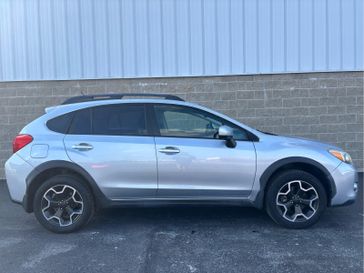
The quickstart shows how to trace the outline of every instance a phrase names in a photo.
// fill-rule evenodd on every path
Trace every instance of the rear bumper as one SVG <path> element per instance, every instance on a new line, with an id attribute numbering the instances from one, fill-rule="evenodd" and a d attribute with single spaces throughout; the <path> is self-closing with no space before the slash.
<path id="1" fill-rule="evenodd" d="M 355 168 L 351 165 L 345 163 L 341 163 L 332 173 L 331 175 L 334 181 L 336 188 L 336 194 L 332 197 L 331 202 L 331 206 L 342 206 L 349 205 L 354 203 L 356 199 L 358 191 L 359 176 Z"/>
<path id="2" fill-rule="evenodd" d="M 14 154 L 6 161 L 5 165 L 5 169 L 6 181 L 10 196 L 11 200 L 16 203 L 22 204 L 27 190 L 26 178 L 33 169 L 31 165 L 16 154 Z"/>

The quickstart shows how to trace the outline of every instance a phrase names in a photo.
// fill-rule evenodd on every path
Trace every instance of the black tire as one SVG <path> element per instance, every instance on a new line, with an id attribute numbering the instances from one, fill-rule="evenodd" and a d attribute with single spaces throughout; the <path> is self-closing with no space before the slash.
<path id="1" fill-rule="evenodd" d="M 71 175 L 57 175 L 46 180 L 39 188 L 36 192 L 34 197 L 33 206 L 34 213 L 37 219 L 41 225 L 50 231 L 57 233 L 68 233 L 73 232 L 80 229 L 90 221 L 94 214 L 95 208 L 94 199 L 91 190 L 81 181 L 78 178 Z M 74 188 L 82 199 L 83 204 L 82 209 L 82 213 L 76 216 L 74 221 L 70 225 L 64 226 L 57 224 L 55 220 L 47 220 L 42 211 L 42 203 L 47 202 L 43 198 L 44 195 L 48 190 L 57 185 L 65 185 Z"/>
<path id="2" fill-rule="evenodd" d="M 276 223 L 287 228 L 296 229 L 300 229 L 309 227 L 316 223 L 326 208 L 327 204 L 327 195 L 325 189 L 320 181 L 313 175 L 307 172 L 299 170 L 290 170 L 278 174 L 272 178 L 265 195 L 265 207 L 268 214 Z M 310 185 L 314 188 L 316 192 L 312 191 L 314 195 L 318 194 L 318 199 L 315 203 L 316 208 L 316 212 L 311 211 L 311 209 L 307 210 L 312 214 L 308 220 L 303 217 L 296 217 L 300 220 L 292 221 L 295 217 L 291 217 L 291 221 L 287 219 L 282 215 L 287 211 L 286 207 L 278 206 L 276 203 L 278 194 L 281 189 L 285 189 L 284 187 L 287 183 L 296 180 L 303 181 Z M 293 202 L 302 202 L 294 200 L 290 205 L 290 211 L 296 209 L 291 206 L 302 206 Z M 287 199 L 289 200 L 293 199 L 293 194 Z M 282 198 L 281 194 L 279 198 Z"/>

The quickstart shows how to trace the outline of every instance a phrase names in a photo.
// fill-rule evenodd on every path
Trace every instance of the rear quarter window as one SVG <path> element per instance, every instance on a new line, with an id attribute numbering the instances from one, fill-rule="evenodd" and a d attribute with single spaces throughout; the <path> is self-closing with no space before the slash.
<path id="1" fill-rule="evenodd" d="M 59 133 L 66 134 L 71 123 L 73 117 L 73 113 L 68 113 L 54 118 L 47 121 L 46 126 L 52 131 Z"/>

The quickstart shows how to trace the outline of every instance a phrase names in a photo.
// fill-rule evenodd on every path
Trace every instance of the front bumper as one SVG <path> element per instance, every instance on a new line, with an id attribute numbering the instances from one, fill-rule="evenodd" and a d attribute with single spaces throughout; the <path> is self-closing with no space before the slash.
<path id="1" fill-rule="evenodd" d="M 355 202 L 357 196 L 358 190 L 359 177 L 357 171 L 351 164 L 341 163 L 331 174 L 336 187 L 336 194 L 332 197 L 331 202 L 331 206 L 336 206 L 349 205 Z"/>

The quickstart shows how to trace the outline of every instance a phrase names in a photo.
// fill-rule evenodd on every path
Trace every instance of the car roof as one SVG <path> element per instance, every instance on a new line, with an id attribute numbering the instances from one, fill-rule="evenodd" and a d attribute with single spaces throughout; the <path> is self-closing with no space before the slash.
<path id="1" fill-rule="evenodd" d="M 84 108 L 84 106 L 88 107 L 93 106 L 109 104 L 118 103 L 130 103 L 130 100 L 135 100 L 135 103 L 150 102 L 155 102 L 156 100 L 171 101 L 177 101 L 184 102 L 184 100 L 176 95 L 157 93 L 111 93 L 109 94 L 90 94 L 71 97 L 65 100 L 61 105 L 49 107 L 45 109 L 46 113 L 47 113 L 55 109 L 70 109 L 75 110 Z M 68 105 L 73 105 L 70 107 L 63 107 Z M 142 98 L 144 101 L 138 100 Z M 92 104 L 84 104 L 90 102 Z"/>

